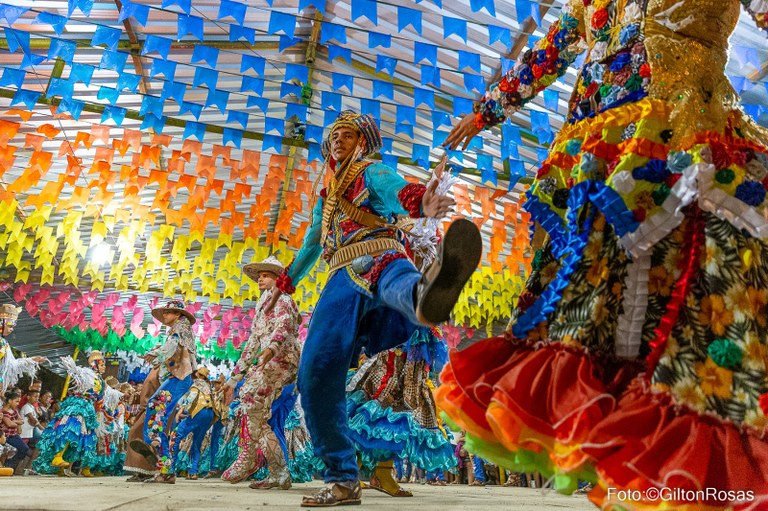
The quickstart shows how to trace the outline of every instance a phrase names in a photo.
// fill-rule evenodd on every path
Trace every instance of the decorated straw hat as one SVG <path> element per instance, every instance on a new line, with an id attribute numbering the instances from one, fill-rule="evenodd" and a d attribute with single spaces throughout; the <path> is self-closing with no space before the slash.
<path id="1" fill-rule="evenodd" d="M 208 379 L 210 374 L 208 368 L 204 366 L 199 366 L 196 372 L 199 378 Z"/>
<path id="2" fill-rule="evenodd" d="M 180 300 L 172 300 L 167 303 L 165 307 L 159 307 L 152 309 L 152 316 L 159 321 L 163 321 L 163 313 L 168 312 L 178 312 L 189 320 L 190 324 L 193 324 L 197 321 L 193 314 L 186 310 L 186 306 L 184 302 Z"/>
<path id="3" fill-rule="evenodd" d="M 368 114 L 359 114 L 349 110 L 344 110 L 339 116 L 331 125 L 328 137 L 324 141 L 321 148 L 323 157 L 328 158 L 330 151 L 332 134 L 338 129 L 344 127 L 354 129 L 363 137 L 366 142 L 365 152 L 361 156 L 366 157 L 376 153 L 381 149 L 383 144 L 381 135 L 374 117 Z"/>
<path id="4" fill-rule="evenodd" d="M 270 272 L 278 276 L 284 271 L 284 265 L 274 256 L 270 256 L 263 261 L 256 263 L 251 263 L 244 266 L 243 271 L 248 277 L 254 280 L 258 280 L 259 273 L 264 272 Z"/>
<path id="5" fill-rule="evenodd" d="M 109 386 L 114 389 L 118 388 L 120 384 L 118 379 L 113 376 L 110 376 L 105 379 L 105 383 Z"/>
<path id="6" fill-rule="evenodd" d="M 99 360 L 104 360 L 105 357 L 104 357 L 102 352 L 98 350 L 92 350 L 87 359 L 89 364 L 92 364 L 94 361 Z"/>
<path id="7" fill-rule="evenodd" d="M 17 320 L 22 308 L 11 304 L 0 304 L 0 320 L 9 320 L 13 321 Z"/>

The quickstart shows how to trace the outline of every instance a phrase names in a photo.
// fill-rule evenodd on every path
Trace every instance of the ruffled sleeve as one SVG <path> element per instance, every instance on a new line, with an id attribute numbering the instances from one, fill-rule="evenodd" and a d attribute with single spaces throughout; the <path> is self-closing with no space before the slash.
<path id="1" fill-rule="evenodd" d="M 287 278 L 287 286 L 278 283 L 279 290 L 290 294 L 290 287 L 294 286 L 304 278 L 313 268 L 322 253 L 322 247 L 320 243 L 322 224 L 322 213 L 324 201 L 322 197 L 319 197 L 312 213 L 312 221 L 306 233 L 301 247 L 294 259 L 286 270 L 284 274 Z"/>
<path id="2" fill-rule="evenodd" d="M 0 389 L 3 393 L 9 388 L 15 385 L 23 375 L 34 376 L 38 370 L 38 365 L 32 358 L 15 358 L 11 348 L 5 339 L 0 336 Z"/>
<path id="3" fill-rule="evenodd" d="M 372 194 L 371 200 L 374 209 L 382 216 L 399 215 L 407 215 L 413 218 L 418 218 L 422 216 L 420 204 L 426 188 L 423 184 L 412 184 L 407 181 L 394 170 L 382 164 L 372 164 L 366 170 L 365 174 L 366 184 Z"/>
<path id="4" fill-rule="evenodd" d="M 488 128 L 501 123 L 565 73 L 567 69 L 587 47 L 585 43 L 585 24 L 583 20 L 583 0 L 571 0 L 563 9 L 559 18 L 551 27 L 546 37 L 541 39 L 533 49 L 525 52 L 514 67 L 498 82 L 492 84 L 482 99 L 475 107 L 475 127 L 480 128 Z"/>

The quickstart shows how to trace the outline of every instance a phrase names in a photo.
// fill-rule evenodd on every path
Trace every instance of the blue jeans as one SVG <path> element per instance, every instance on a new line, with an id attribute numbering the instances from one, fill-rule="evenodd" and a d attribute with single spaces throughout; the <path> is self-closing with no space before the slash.
<path id="1" fill-rule="evenodd" d="M 397 259 L 389 264 L 381 274 L 372 296 L 368 296 L 354 284 L 345 270 L 338 270 L 327 283 L 313 313 L 299 367 L 298 384 L 308 429 L 315 447 L 315 455 L 323 460 L 326 467 L 324 478 L 326 482 L 356 481 L 359 477 L 355 449 L 349 435 L 345 388 L 347 370 L 363 348 L 370 355 L 400 345 L 408 339 L 416 327 L 414 292 L 421 275 L 411 262 L 405 259 Z"/>
<path id="2" fill-rule="evenodd" d="M 15 435 L 11 436 L 6 436 L 6 442 L 15 448 L 17 452 L 15 454 L 12 458 L 6 460 L 5 466 L 15 470 L 17 466 L 28 454 L 30 449 L 26 443 L 22 439 L 19 435 Z"/>
<path id="3" fill-rule="evenodd" d="M 473 471 L 475 479 L 482 482 L 485 482 L 485 475 L 484 468 L 485 460 L 476 455 L 472 456 Z"/>
<path id="4" fill-rule="evenodd" d="M 216 464 L 216 459 L 222 438 L 223 426 L 221 420 L 217 418 L 211 428 L 210 445 L 209 449 L 210 459 L 210 470 L 220 470 Z"/>
<path id="5" fill-rule="evenodd" d="M 176 470 L 175 465 L 182 440 L 191 434 L 192 440 L 189 456 L 190 456 L 190 462 L 189 475 L 197 474 L 200 460 L 202 443 L 214 417 L 213 409 L 209 408 L 201 409 L 194 417 L 187 417 L 181 420 L 176 428 L 172 451 L 172 457 L 174 465 L 173 474 Z"/>
<path id="6" fill-rule="evenodd" d="M 158 458 L 163 458 L 170 459 L 169 436 L 170 421 L 175 407 L 181 397 L 188 391 L 192 384 L 192 377 L 188 376 L 182 380 L 172 377 L 164 381 L 147 403 L 147 413 L 145 414 L 144 435 L 144 441 L 149 444 L 153 443 L 150 434 L 154 435 L 149 426 L 149 421 L 155 417 L 153 409 L 158 402 L 158 398 L 162 393 L 170 398 L 165 404 L 164 413 L 156 418 L 161 422 L 161 426 L 158 436 L 160 443 L 158 451 Z"/>

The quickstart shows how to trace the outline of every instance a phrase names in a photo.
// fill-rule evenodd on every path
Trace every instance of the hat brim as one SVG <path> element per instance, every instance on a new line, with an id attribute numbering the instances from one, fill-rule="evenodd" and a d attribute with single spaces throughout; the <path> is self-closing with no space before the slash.
<path id="1" fill-rule="evenodd" d="M 162 316 L 164 312 L 178 312 L 189 320 L 190 324 L 195 324 L 196 318 L 189 311 L 172 308 L 161 307 L 152 310 L 152 316 L 163 324 L 163 316 Z"/>
<path id="2" fill-rule="evenodd" d="M 266 263 L 251 263 L 243 266 L 243 273 L 256 282 L 258 279 L 259 273 L 263 272 L 267 272 L 272 273 L 278 276 L 283 272 L 284 268 L 280 266 L 274 264 Z"/>

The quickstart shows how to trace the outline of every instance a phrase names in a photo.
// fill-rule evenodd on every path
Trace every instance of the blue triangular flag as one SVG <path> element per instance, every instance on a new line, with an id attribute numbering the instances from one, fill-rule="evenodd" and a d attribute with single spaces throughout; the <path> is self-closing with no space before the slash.
<path id="1" fill-rule="evenodd" d="M 32 53 L 25 53 L 20 64 L 20 69 L 26 69 L 32 66 L 36 66 L 40 64 L 46 60 L 46 58 Z"/>
<path id="2" fill-rule="evenodd" d="M 406 124 L 396 124 L 395 131 L 396 135 L 402 133 L 406 134 L 411 138 L 415 137 L 414 136 L 414 128 L 412 125 Z"/>
<path id="3" fill-rule="evenodd" d="M 322 142 L 323 132 L 323 127 L 310 124 L 307 124 L 305 130 L 305 134 L 304 141 L 311 141 L 319 143 Z"/>
<path id="4" fill-rule="evenodd" d="M 189 34 L 191 35 L 200 41 L 204 41 L 204 21 L 201 17 L 179 14 L 177 22 L 177 39 L 182 39 L 185 35 Z"/>
<path id="5" fill-rule="evenodd" d="M 296 103 L 289 103 L 286 107 L 286 119 L 290 119 L 295 116 L 302 123 L 306 122 L 307 117 L 308 113 L 308 109 L 307 105 Z"/>
<path id="6" fill-rule="evenodd" d="M 121 107 L 109 105 L 105 105 L 102 115 L 101 122 L 103 125 L 108 120 L 113 120 L 118 127 L 122 125 L 126 115 L 126 109 Z"/>
<path id="7" fill-rule="evenodd" d="M 149 6 L 141 4 L 134 3 L 129 0 L 122 0 L 122 7 L 119 14 L 117 23 L 120 23 L 129 18 L 132 17 L 142 26 L 146 27 L 146 25 L 149 13 Z"/>
<path id="8" fill-rule="evenodd" d="M 549 152 L 547 148 L 543 147 L 538 147 L 537 149 L 536 147 L 537 161 L 539 166 L 543 165 L 543 164 L 549 156 Z"/>
<path id="9" fill-rule="evenodd" d="M 70 80 L 75 81 L 81 81 L 87 86 L 89 86 L 92 78 L 93 73 L 95 69 L 93 66 L 87 64 L 73 63 L 71 67 L 70 74 Z"/>
<path id="10" fill-rule="evenodd" d="M 252 91 L 262 97 L 264 90 L 264 85 L 265 81 L 260 78 L 252 77 L 245 75 L 243 75 L 240 92 L 245 92 Z"/>
<path id="11" fill-rule="evenodd" d="M 346 31 L 344 26 L 327 22 L 322 22 L 321 27 L 320 40 L 321 44 L 325 44 L 331 40 L 335 40 L 339 43 L 346 44 L 347 40 Z"/>
<path id="12" fill-rule="evenodd" d="M 435 102 L 434 91 L 426 89 L 415 87 L 414 90 L 414 106 L 417 107 L 422 104 L 424 104 L 431 109 L 435 109 Z"/>
<path id="13" fill-rule="evenodd" d="M 279 135 L 284 136 L 285 128 L 285 121 L 282 119 L 273 118 L 269 117 L 265 117 L 265 122 L 264 134 L 269 133 L 275 130 Z"/>
<path id="14" fill-rule="evenodd" d="M 289 37 L 284 35 L 280 35 L 279 42 L 279 51 L 282 52 L 286 49 L 296 45 L 300 43 L 304 40 L 300 37 Z"/>
<path id="15" fill-rule="evenodd" d="M 222 114 L 226 113 L 226 108 L 230 92 L 216 89 L 209 89 L 205 104 L 206 108 L 210 106 L 217 106 Z"/>
<path id="16" fill-rule="evenodd" d="M 168 60 L 154 59 L 152 65 L 150 69 L 149 78 L 151 79 L 157 75 L 163 74 L 166 80 L 173 80 L 175 74 L 177 63 L 173 61 Z"/>
<path id="17" fill-rule="evenodd" d="M 238 149 L 240 149 L 243 136 L 243 131 L 241 130 L 227 127 L 223 127 L 223 144 L 225 147 L 228 142 L 232 142 L 234 146 Z"/>
<path id="18" fill-rule="evenodd" d="M 432 110 L 432 120 L 434 129 L 436 129 L 442 125 L 452 126 L 449 114 L 438 110 Z"/>
<path id="19" fill-rule="evenodd" d="M 262 151 L 266 151 L 272 149 L 278 153 L 282 153 L 282 137 L 278 136 L 270 135 L 263 135 L 262 147 Z"/>
<path id="20" fill-rule="evenodd" d="M 352 54 L 351 49 L 339 46 L 332 44 L 327 44 L 328 52 L 328 60 L 332 62 L 335 58 L 341 58 L 347 62 L 347 63 L 351 64 L 352 60 Z"/>
<path id="21" fill-rule="evenodd" d="M 425 145 L 419 144 L 412 144 L 412 151 L 411 160 L 418 165 L 425 169 L 429 169 L 429 159 L 430 147 Z"/>
<path id="22" fill-rule="evenodd" d="M 201 67 L 196 67 L 193 79 L 193 87 L 197 87 L 204 84 L 210 89 L 215 89 L 217 84 L 218 78 L 218 71 L 213 69 L 209 69 Z"/>
<path id="23" fill-rule="evenodd" d="M 41 92 L 33 91 L 19 88 L 15 93 L 10 103 L 11 106 L 22 103 L 26 106 L 28 110 L 32 110 L 35 106 L 37 101 L 41 95 Z"/>
<path id="24" fill-rule="evenodd" d="M 382 145 L 381 154 L 388 154 L 392 153 L 393 149 L 393 139 L 389 137 L 382 137 Z"/>
<path id="25" fill-rule="evenodd" d="M 531 130 L 538 138 L 539 142 L 543 144 L 547 142 L 551 135 L 550 119 L 548 113 L 535 110 L 530 110 Z"/>
<path id="26" fill-rule="evenodd" d="M 421 65 L 421 85 L 426 85 L 430 84 L 434 85 L 438 90 L 441 86 L 440 77 L 440 69 L 433 66 Z"/>
<path id="27" fill-rule="evenodd" d="M 233 123 L 237 122 L 241 125 L 243 129 L 247 129 L 248 119 L 248 115 L 246 112 L 242 112 L 230 110 L 228 112 L 227 123 Z"/>
<path id="28" fill-rule="evenodd" d="M 467 41 L 467 21 L 464 19 L 443 16 L 443 36 L 446 40 L 451 35 L 456 35 L 466 43 Z"/>
<path id="29" fill-rule="evenodd" d="M 524 165 L 522 161 L 518 160 L 510 159 L 509 162 L 510 176 L 508 190 L 512 190 L 521 177 L 525 177 L 526 173 Z"/>
<path id="30" fill-rule="evenodd" d="M 0 77 L 0 86 L 14 86 L 19 89 L 22 85 L 26 74 L 26 71 L 16 69 L 7 67 L 3 69 L 2 77 Z M 50 95 L 50 87 L 47 95 L 51 96 Z"/>
<path id="31" fill-rule="evenodd" d="M 91 46 L 97 46 L 103 44 L 112 51 L 116 51 L 121 34 L 121 30 L 98 24 L 91 40 Z"/>
<path id="32" fill-rule="evenodd" d="M 183 12 L 189 15 L 191 11 L 191 0 L 162 0 L 161 7 L 166 8 L 175 5 L 179 6 Z"/>
<path id="33" fill-rule="evenodd" d="M 255 29 L 232 24 L 230 26 L 229 41 L 232 42 L 237 41 L 242 38 L 251 44 L 255 44 Z"/>
<path id="34" fill-rule="evenodd" d="M 259 108 L 262 112 L 262 113 L 266 114 L 269 104 L 269 99 L 265 98 L 261 98 L 253 96 L 248 96 L 246 105 L 248 108 L 255 107 Z"/>
<path id="35" fill-rule="evenodd" d="M 60 102 L 57 108 L 57 113 L 69 113 L 74 120 L 79 120 L 81 114 L 85 103 L 80 101 L 71 99 L 67 99 Z"/>
<path id="36" fill-rule="evenodd" d="M 412 26 L 419 35 L 422 35 L 422 15 L 421 11 L 402 6 L 397 6 L 398 28 L 398 32 L 400 32 L 409 26 Z"/>
<path id="37" fill-rule="evenodd" d="M 489 44 L 491 45 L 498 41 L 502 42 L 507 48 L 511 50 L 512 43 L 511 42 L 511 34 L 509 28 L 500 27 L 492 25 L 488 25 L 489 33 Z"/>
<path id="38" fill-rule="evenodd" d="M 467 91 L 475 91 L 481 94 L 485 91 L 485 81 L 483 76 L 469 73 L 464 73 L 464 84 Z"/>
<path id="39" fill-rule="evenodd" d="M 265 68 L 265 59 L 261 57 L 249 55 L 243 55 L 242 57 L 240 71 L 242 73 L 252 68 L 259 76 L 263 77 Z"/>
<path id="40" fill-rule="evenodd" d="M 334 110 L 337 112 L 341 112 L 342 98 L 340 94 L 327 91 L 322 91 L 321 96 L 321 108 L 324 110 Z"/>
<path id="41" fill-rule="evenodd" d="M 185 93 L 186 93 L 187 84 L 180 82 L 168 81 L 164 81 L 163 86 L 162 92 L 160 97 L 165 101 L 167 99 L 174 99 L 179 105 L 183 102 Z"/>
<path id="42" fill-rule="evenodd" d="M 320 144 L 316 143 L 311 143 L 311 141 L 308 145 L 308 161 L 312 162 L 317 160 L 322 161 L 323 157 L 322 156 L 322 152 Z"/>
<path id="43" fill-rule="evenodd" d="M 168 38 L 157 36 L 152 34 L 146 35 L 146 38 L 140 55 L 146 55 L 154 51 L 155 51 L 166 60 L 171 47 L 172 40 Z"/>
<path id="44" fill-rule="evenodd" d="M 468 113 L 472 113 L 474 104 L 472 100 L 466 98 L 458 97 L 454 97 L 453 102 L 453 117 L 460 117 Z"/>
<path id="45" fill-rule="evenodd" d="M 559 106 L 559 91 L 552 89 L 546 89 L 543 96 L 544 98 L 545 108 L 555 113 L 557 113 Z"/>
<path id="46" fill-rule="evenodd" d="M 180 105 L 180 107 L 178 115 L 183 115 L 186 113 L 190 113 L 197 119 L 199 119 L 202 112 L 203 106 L 199 104 L 188 102 L 183 101 Z"/>
<path id="47" fill-rule="evenodd" d="M 182 140 L 185 140 L 191 137 L 195 137 L 198 141 L 198 142 L 202 142 L 205 137 L 205 124 L 198 122 L 187 121 L 187 123 L 184 127 L 184 133 L 181 137 Z"/>
<path id="48" fill-rule="evenodd" d="M 4 30 L 9 51 L 13 54 L 20 47 L 25 54 L 30 54 L 30 35 L 28 32 L 16 30 L 9 27 L 3 27 Z"/>
<path id="49" fill-rule="evenodd" d="M 449 133 L 445 131 L 433 130 L 432 139 L 432 149 L 440 147 L 447 137 Z"/>
<path id="50" fill-rule="evenodd" d="M 148 95 L 142 95 L 142 103 L 140 108 L 139 115 L 143 116 L 149 114 L 155 115 L 157 116 L 162 114 L 164 108 L 164 104 L 163 100 L 159 97 Z"/>
<path id="51" fill-rule="evenodd" d="M 270 17 L 268 28 L 268 34 L 275 34 L 280 31 L 281 31 L 290 37 L 294 37 L 296 20 L 295 16 L 277 11 L 272 11 Z"/>
<path id="52" fill-rule="evenodd" d="M 377 12 L 377 4 L 375 0 L 351 0 L 351 21 L 355 22 L 359 17 L 364 16 L 368 18 L 374 25 L 378 25 Z"/>
<path id="53" fill-rule="evenodd" d="M 338 118 L 339 114 L 338 112 L 330 111 L 325 111 L 324 114 L 323 119 L 324 123 L 323 126 L 326 127 L 330 126 L 334 121 Z"/>
<path id="54" fill-rule="evenodd" d="M 280 88 L 280 99 L 284 98 L 290 95 L 294 95 L 300 98 L 302 93 L 302 87 L 291 83 L 282 82 Z"/>
<path id="55" fill-rule="evenodd" d="M 496 15 L 494 0 L 470 0 L 470 4 L 472 12 L 477 12 L 484 7 L 491 16 L 495 17 Z"/>
<path id="56" fill-rule="evenodd" d="M 317 11 L 323 14 L 325 13 L 325 4 L 326 4 L 325 0 L 299 0 L 299 4 L 298 9 L 301 12 L 313 5 Z"/>
<path id="57" fill-rule="evenodd" d="M 397 155 L 387 154 L 382 156 L 382 164 L 392 169 L 397 169 L 399 163 L 399 159 Z"/>
<path id="58" fill-rule="evenodd" d="M 334 90 L 339 90 L 343 87 L 346 87 L 349 94 L 353 94 L 354 82 L 353 76 L 339 73 L 332 73 L 332 86 Z"/>
<path id="59" fill-rule="evenodd" d="M 121 91 L 127 89 L 133 93 L 135 93 L 141 80 L 141 76 L 135 74 L 129 73 L 124 72 L 118 76 L 116 90 Z"/>
<path id="60" fill-rule="evenodd" d="M 220 0 L 220 4 L 217 19 L 221 20 L 227 16 L 231 16 L 239 25 L 243 25 L 245 20 L 247 5 L 229 0 Z"/>
<path id="61" fill-rule="evenodd" d="M 295 64 L 287 63 L 285 73 L 285 81 L 297 80 L 302 83 L 308 83 L 309 70 L 307 66 L 299 64 Z"/>
<path id="62" fill-rule="evenodd" d="M 50 98 L 57 96 L 60 96 L 64 99 L 71 99 L 74 91 L 74 81 L 51 77 L 48 87 L 46 91 L 46 96 Z M 6 68 L 1 81 L 0 79 L 0 85 L 8 85 L 5 80 L 6 74 L 11 68 Z"/>
<path id="63" fill-rule="evenodd" d="M 374 32 L 369 32 L 368 37 L 368 45 L 370 49 L 374 49 L 380 46 L 384 48 L 391 48 L 391 35 L 387 34 L 383 34 Z"/>
<path id="64" fill-rule="evenodd" d="M 128 53 L 106 50 L 103 53 L 101 61 L 99 65 L 99 69 L 108 69 L 116 71 L 118 73 L 122 73 L 126 64 L 128 56 Z"/>
<path id="65" fill-rule="evenodd" d="M 476 53 L 458 50 L 458 69 L 461 71 L 468 67 L 472 70 L 476 71 L 481 69 L 481 64 L 480 55 Z"/>
<path id="66" fill-rule="evenodd" d="M 219 49 L 203 45 L 195 45 L 190 63 L 194 63 L 203 61 L 207 63 L 210 67 L 215 68 L 216 66 L 219 54 Z"/>
<path id="67" fill-rule="evenodd" d="M 360 112 L 363 114 L 367 114 L 371 115 L 376 119 L 380 119 L 381 115 L 380 102 L 376 100 L 372 100 L 361 98 L 360 101 Z"/>
<path id="68" fill-rule="evenodd" d="M 402 105 L 396 105 L 396 124 L 407 123 L 412 125 L 416 125 L 416 112 L 415 108 Z"/>
<path id="69" fill-rule="evenodd" d="M 33 23 L 36 24 L 49 24 L 60 37 L 62 34 L 66 23 L 69 19 L 67 17 L 43 11 L 44 12 L 40 12 Z"/>
<path id="70" fill-rule="evenodd" d="M 373 98 L 376 98 L 380 96 L 383 96 L 388 99 L 393 100 L 394 98 L 394 88 L 392 83 L 374 79 L 372 80 L 373 84 L 372 93 Z"/>
<path id="71" fill-rule="evenodd" d="M 395 70 L 397 64 L 397 60 L 393 58 L 378 54 L 377 56 L 376 69 L 376 73 L 380 72 L 385 71 L 393 78 Z"/>
<path id="72" fill-rule="evenodd" d="M 162 133 L 164 129 L 167 118 L 163 116 L 158 117 L 150 113 L 148 113 L 143 119 L 140 128 L 143 131 L 147 130 L 152 129 L 158 133 Z"/>
<path id="73" fill-rule="evenodd" d="M 418 41 L 414 43 L 414 63 L 418 64 L 425 59 L 434 66 L 438 65 L 437 64 L 437 46 L 430 44 L 422 43 Z"/>
<path id="74" fill-rule="evenodd" d="M 71 18 L 75 8 L 79 8 L 83 14 L 87 17 L 89 17 L 93 6 L 93 0 L 68 0 L 68 16 Z"/>

